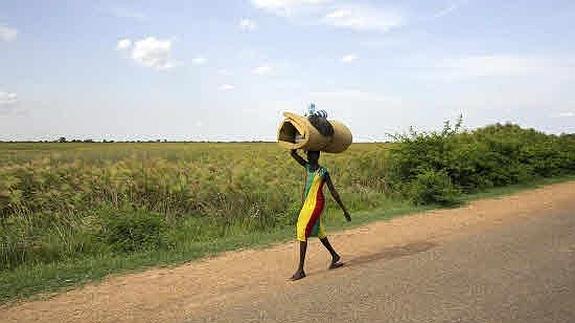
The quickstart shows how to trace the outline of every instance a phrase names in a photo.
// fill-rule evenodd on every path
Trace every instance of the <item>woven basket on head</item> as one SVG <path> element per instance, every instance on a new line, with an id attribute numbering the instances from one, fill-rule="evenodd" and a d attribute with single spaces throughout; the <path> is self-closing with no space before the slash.
<path id="1" fill-rule="evenodd" d="M 330 137 L 326 137 L 320 134 L 318 130 L 312 125 L 306 117 L 285 111 L 283 114 L 285 118 L 280 125 L 278 129 L 278 143 L 283 147 L 289 149 L 315 150 L 330 153 L 340 153 L 346 150 L 352 144 L 352 135 L 349 129 L 343 123 L 333 120 L 329 120 L 334 130 L 334 135 Z"/>

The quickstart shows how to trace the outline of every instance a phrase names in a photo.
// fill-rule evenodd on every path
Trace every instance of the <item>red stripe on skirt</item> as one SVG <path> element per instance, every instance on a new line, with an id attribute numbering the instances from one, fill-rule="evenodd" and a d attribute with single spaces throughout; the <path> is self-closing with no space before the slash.
<path id="1" fill-rule="evenodd" d="M 319 188 L 318 195 L 316 198 L 316 203 L 313 211 L 309 221 L 308 222 L 306 226 L 305 233 L 305 237 L 307 238 L 309 237 L 314 226 L 316 222 L 321 214 L 323 210 L 325 200 L 323 196 L 323 184 L 325 183 L 322 183 Z"/>

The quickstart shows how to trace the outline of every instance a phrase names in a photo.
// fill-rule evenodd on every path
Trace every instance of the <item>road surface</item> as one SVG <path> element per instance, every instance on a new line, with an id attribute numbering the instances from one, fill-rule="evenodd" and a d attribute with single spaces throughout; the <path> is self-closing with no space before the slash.
<path id="1" fill-rule="evenodd" d="M 327 270 L 329 258 L 318 242 L 310 243 L 307 268 L 308 277 L 298 282 L 285 281 L 295 268 L 297 257 L 297 244 L 289 243 L 262 250 L 249 250 L 225 254 L 218 257 L 173 268 L 156 269 L 136 274 L 112 277 L 105 281 L 49 298 L 0 308 L 0 321 L 74 321 L 237 322 L 352 321 L 375 322 L 575 322 L 575 182 L 568 182 L 502 198 L 476 201 L 462 208 L 429 212 L 378 223 L 333 235 L 331 240 L 346 261 L 345 267 L 332 271 Z"/>

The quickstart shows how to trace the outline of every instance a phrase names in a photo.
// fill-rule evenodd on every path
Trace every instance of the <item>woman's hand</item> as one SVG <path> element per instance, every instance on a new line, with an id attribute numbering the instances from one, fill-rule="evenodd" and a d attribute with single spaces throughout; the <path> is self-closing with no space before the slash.
<path id="1" fill-rule="evenodd" d="M 347 210 L 345 211 L 344 212 L 344 216 L 347 221 L 347 222 L 351 222 L 351 216 Z"/>

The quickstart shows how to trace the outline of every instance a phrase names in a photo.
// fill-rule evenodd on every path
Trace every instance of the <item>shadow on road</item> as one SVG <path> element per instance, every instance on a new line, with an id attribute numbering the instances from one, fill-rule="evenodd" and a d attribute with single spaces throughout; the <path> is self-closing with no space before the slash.
<path id="1" fill-rule="evenodd" d="M 386 259 L 392 259 L 412 255 L 430 250 L 438 245 L 437 243 L 429 241 L 420 241 L 404 245 L 386 248 L 379 252 L 367 255 L 356 257 L 350 259 L 345 263 L 346 267 L 354 266 L 376 261 Z"/>

